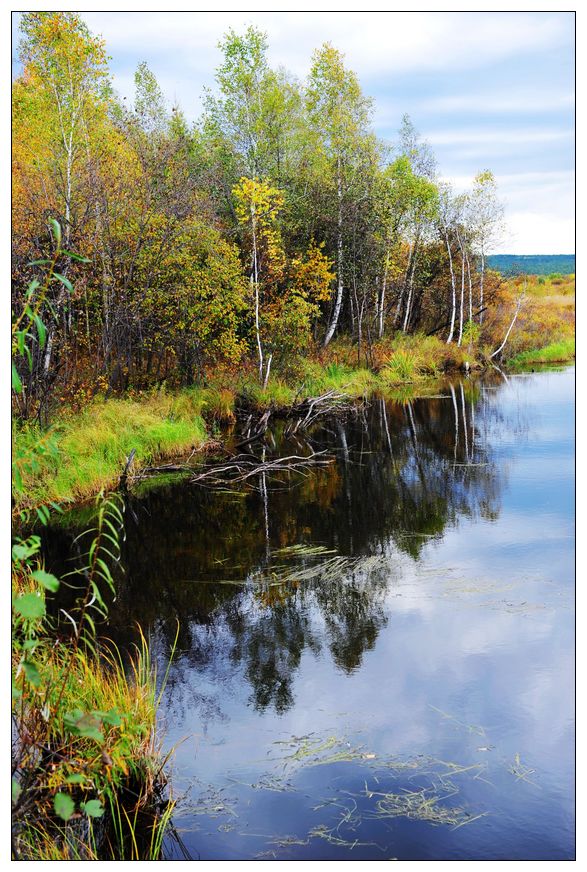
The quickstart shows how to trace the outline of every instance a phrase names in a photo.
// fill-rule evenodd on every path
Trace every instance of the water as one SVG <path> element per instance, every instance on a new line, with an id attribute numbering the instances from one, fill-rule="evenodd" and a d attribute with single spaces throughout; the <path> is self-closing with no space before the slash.
<path id="1" fill-rule="evenodd" d="M 225 494 L 181 482 L 156 488 L 128 500 L 123 561 L 127 570 L 112 615 L 111 634 L 121 643 L 129 640 L 135 620 L 149 633 L 161 675 L 179 621 L 179 640 L 159 714 L 166 749 L 175 746 L 171 777 L 178 802 L 173 824 L 193 859 L 569 859 L 574 850 L 574 369 L 447 386 L 438 397 L 401 405 L 373 400 L 370 406 L 313 429 L 312 445 L 335 453 L 337 463 L 309 474 L 256 481 L 256 488 Z M 270 435 L 268 453 L 300 453 L 300 446 L 285 443 L 278 428 Z M 57 562 L 70 536 L 63 531 L 49 545 L 48 556 Z M 166 856 L 182 857 L 177 841 L 169 838 Z"/>

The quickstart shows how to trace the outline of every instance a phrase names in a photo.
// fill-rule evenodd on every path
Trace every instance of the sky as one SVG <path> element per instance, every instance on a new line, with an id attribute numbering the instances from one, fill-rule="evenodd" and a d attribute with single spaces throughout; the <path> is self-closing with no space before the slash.
<path id="1" fill-rule="evenodd" d="M 214 71 L 222 61 L 218 42 L 230 27 L 241 33 L 249 23 L 268 33 L 270 64 L 284 66 L 303 80 L 310 67 L 313 50 L 327 40 L 344 53 L 347 65 L 358 74 L 364 93 L 374 99 L 373 128 L 382 139 L 393 141 L 405 112 L 436 153 L 440 175 L 463 191 L 481 169 L 493 170 L 505 208 L 507 231 L 493 253 L 574 253 L 574 16 L 573 12 L 81 12 L 91 31 L 106 38 L 114 87 L 130 101 L 133 97 L 133 74 L 140 61 L 148 62 L 170 104 L 178 102 L 188 118 L 195 120 L 200 112 L 203 87 L 214 87 Z M 13 62 L 17 51 L 18 12 L 13 15 Z"/>

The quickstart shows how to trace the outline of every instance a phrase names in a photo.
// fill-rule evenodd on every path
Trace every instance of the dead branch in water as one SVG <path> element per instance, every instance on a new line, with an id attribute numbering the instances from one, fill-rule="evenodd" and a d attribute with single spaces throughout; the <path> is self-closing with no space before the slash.
<path id="1" fill-rule="evenodd" d="M 319 417 L 325 415 L 330 415 L 340 411 L 342 405 L 347 404 L 349 397 L 343 393 L 340 393 L 334 390 L 330 390 L 324 394 L 316 397 L 309 397 L 291 407 L 288 417 L 295 418 L 285 431 L 285 435 L 294 435 L 299 431 L 307 428 Z"/>
<path id="2" fill-rule="evenodd" d="M 147 467 L 132 478 L 134 482 L 163 473 L 182 473 L 189 474 L 189 482 L 205 486 L 215 487 L 230 484 L 244 483 L 261 474 L 271 474 L 284 471 L 295 471 L 300 473 L 307 469 L 325 466 L 333 462 L 334 458 L 323 451 L 313 452 L 308 455 L 291 455 L 264 461 L 260 460 L 253 455 L 245 454 L 239 454 L 225 461 L 210 465 L 206 468 L 196 472 L 193 467 L 186 464 L 170 464 L 154 467 Z"/>

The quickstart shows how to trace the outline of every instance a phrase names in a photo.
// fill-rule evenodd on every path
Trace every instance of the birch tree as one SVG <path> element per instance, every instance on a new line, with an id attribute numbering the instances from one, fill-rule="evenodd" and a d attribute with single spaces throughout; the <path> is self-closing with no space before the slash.
<path id="1" fill-rule="evenodd" d="M 484 292 L 484 285 L 486 262 L 486 258 L 491 248 L 499 242 L 504 232 L 503 217 L 505 208 L 498 198 L 496 181 L 490 170 L 485 170 L 475 177 L 470 199 L 470 207 L 471 221 L 474 237 L 474 243 L 478 251 L 480 263 L 479 290 L 479 322 L 483 324 Z"/>
<path id="2" fill-rule="evenodd" d="M 345 208 L 353 182 L 359 181 L 357 177 L 361 147 L 366 145 L 371 111 L 371 101 L 363 95 L 356 75 L 345 68 L 342 54 L 326 42 L 314 55 L 306 89 L 306 105 L 309 124 L 318 154 L 324 159 L 324 168 L 329 178 L 334 201 L 330 206 L 335 222 L 336 276 L 336 290 L 332 313 L 324 340 L 325 347 L 329 344 L 337 328 L 342 307 L 345 282 L 344 246 L 345 224 Z"/>

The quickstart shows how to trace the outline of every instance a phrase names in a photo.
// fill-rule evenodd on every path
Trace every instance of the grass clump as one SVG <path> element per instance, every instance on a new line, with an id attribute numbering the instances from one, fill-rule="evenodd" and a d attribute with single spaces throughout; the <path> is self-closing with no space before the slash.
<path id="1" fill-rule="evenodd" d="M 553 342 L 542 348 L 532 349 L 521 352 L 508 361 L 508 365 L 515 368 L 521 368 L 533 365 L 561 363 L 573 360 L 575 356 L 575 338 L 569 338 L 557 342 Z"/>
<path id="2" fill-rule="evenodd" d="M 65 645 L 38 645 L 36 662 L 38 687 L 43 691 L 42 709 L 51 714 L 47 722 L 39 718 L 40 699 L 24 670 L 18 678 L 15 687 L 22 695 L 18 709 L 16 750 L 18 778 L 13 788 L 14 854 L 21 859 L 154 859 L 160 848 L 159 828 L 166 825 L 159 812 L 161 758 L 155 731 L 157 701 L 156 678 L 145 639 L 125 669 L 120 653 L 112 646 L 99 652 L 79 649 L 73 657 Z M 143 830 L 145 825 L 150 832 L 146 845 Z"/>
<path id="3" fill-rule="evenodd" d="M 296 396 L 296 390 L 280 378 L 276 377 L 270 379 L 265 389 L 257 380 L 252 378 L 242 381 L 239 387 L 239 395 L 245 403 L 260 411 L 270 408 L 281 409 L 291 406 Z"/>
<path id="4" fill-rule="evenodd" d="M 375 374 L 370 370 L 335 360 L 325 363 L 314 361 L 305 361 L 302 379 L 302 392 L 304 396 L 319 396 L 331 391 L 345 395 L 351 398 L 360 398 L 373 391 L 377 386 L 377 380 Z"/>
<path id="5" fill-rule="evenodd" d="M 127 665 L 114 645 L 98 641 L 96 622 L 108 618 L 107 598 L 115 588 L 110 566 L 119 562 L 119 541 L 123 524 L 122 499 L 112 496 L 98 500 L 94 525 L 87 531 L 88 549 L 82 567 L 68 575 L 77 595 L 75 605 L 59 609 L 63 625 L 56 627 L 48 595 L 57 593 L 63 581 L 46 571 L 40 560 L 40 536 L 17 539 L 12 549 L 12 709 L 13 731 L 12 768 L 12 854 L 14 859 L 153 859 L 158 856 L 172 806 L 162 800 L 162 762 L 155 732 L 156 713 L 161 696 L 146 640 L 142 637 Z"/>

